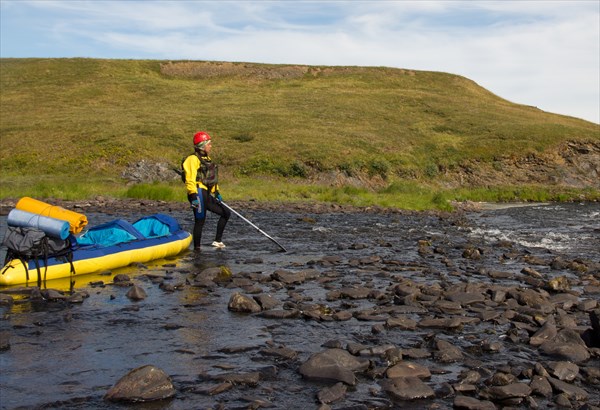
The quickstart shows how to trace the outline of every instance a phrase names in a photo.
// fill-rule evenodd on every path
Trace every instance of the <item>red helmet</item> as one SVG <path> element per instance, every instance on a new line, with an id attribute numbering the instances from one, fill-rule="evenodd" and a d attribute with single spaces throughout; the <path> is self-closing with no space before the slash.
<path id="1" fill-rule="evenodd" d="M 201 131 L 194 134 L 193 142 L 196 147 L 200 148 L 204 147 L 207 143 L 211 141 L 211 138 L 209 134 L 205 132 Z"/>

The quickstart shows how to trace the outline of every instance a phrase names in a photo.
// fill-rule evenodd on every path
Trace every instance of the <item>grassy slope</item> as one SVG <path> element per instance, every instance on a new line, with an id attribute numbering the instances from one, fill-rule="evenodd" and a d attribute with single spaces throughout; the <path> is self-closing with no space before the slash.
<path id="1" fill-rule="evenodd" d="M 411 181 L 426 182 L 428 171 L 441 165 L 451 167 L 469 159 L 491 160 L 501 156 L 543 152 L 566 140 L 598 140 L 599 125 L 577 119 L 548 113 L 501 99 L 466 78 L 449 74 L 384 68 L 339 67 L 296 67 L 247 64 L 184 62 L 170 65 L 163 61 L 73 59 L 1 59 L 0 64 L 0 173 L 3 181 L 19 181 L 24 184 L 47 177 L 117 181 L 125 165 L 144 159 L 177 164 L 183 154 L 190 152 L 190 139 L 197 129 L 209 130 L 215 140 L 216 157 L 229 175 L 255 177 L 259 175 L 302 176 L 338 169 L 350 174 L 382 175 L 391 180 L 409 176 Z"/>

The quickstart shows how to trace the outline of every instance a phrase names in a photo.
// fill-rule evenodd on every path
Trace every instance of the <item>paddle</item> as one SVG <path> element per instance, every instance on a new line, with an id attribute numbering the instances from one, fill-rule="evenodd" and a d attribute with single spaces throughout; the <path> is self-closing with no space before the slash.
<path id="1" fill-rule="evenodd" d="M 222 201 L 220 201 L 221 204 L 227 208 L 232 212 L 254 228 L 259 232 L 265 236 L 277 245 L 278 245 L 280 249 L 284 252 L 286 252 L 286 250 L 283 246 L 253 223 L 231 207 Z"/>

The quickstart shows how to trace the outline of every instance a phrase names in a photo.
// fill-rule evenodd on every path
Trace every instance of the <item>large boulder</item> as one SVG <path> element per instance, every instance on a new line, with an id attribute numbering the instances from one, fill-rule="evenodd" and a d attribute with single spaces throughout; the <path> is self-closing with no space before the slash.
<path id="1" fill-rule="evenodd" d="M 160 369 L 151 365 L 147 365 L 134 369 L 121 378 L 106 394 L 104 398 L 109 401 L 138 402 L 146 402 L 165 399 L 175 396 L 176 391 L 169 377 Z"/>

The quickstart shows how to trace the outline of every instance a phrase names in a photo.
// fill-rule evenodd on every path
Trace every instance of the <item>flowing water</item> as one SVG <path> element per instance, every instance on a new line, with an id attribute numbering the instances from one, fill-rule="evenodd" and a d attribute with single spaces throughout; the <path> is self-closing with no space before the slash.
<path id="1" fill-rule="evenodd" d="M 552 204 L 491 209 L 458 217 L 440 217 L 429 214 L 336 213 L 322 214 L 262 211 L 248 211 L 245 215 L 289 249 L 287 253 L 278 252 L 278 247 L 233 215 L 224 238 L 227 248 L 216 252 L 207 245 L 199 256 L 189 252 L 169 260 L 112 272 L 129 274 L 149 295 L 137 303 L 124 296 L 129 288 L 89 285 L 94 281 L 111 282 L 110 277 L 84 276 L 77 278 L 75 288 L 90 293 L 82 304 L 49 303 L 39 304 L 16 301 L 11 307 L 1 307 L 0 331 L 10 334 L 10 349 L 0 352 L 0 409 L 58 408 L 144 409 L 256 408 L 261 405 L 289 409 L 318 408 L 316 393 L 328 384 L 304 380 L 297 368 L 327 342 L 360 343 L 370 346 L 427 347 L 427 341 L 436 334 L 453 342 L 469 354 L 470 363 L 441 364 L 428 357 L 418 362 L 436 371 L 427 383 L 435 389 L 444 383 L 456 381 L 462 371 L 477 365 L 491 369 L 509 363 L 534 363 L 541 360 L 535 348 L 507 343 L 502 353 L 486 353 L 477 348 L 487 338 L 504 342 L 508 326 L 497 326 L 490 322 L 468 325 L 460 332 L 416 328 L 413 332 L 392 329 L 382 333 L 373 333 L 377 320 L 319 321 L 302 319 L 269 319 L 254 315 L 229 312 L 227 305 L 232 292 L 245 292 L 233 286 L 221 286 L 208 290 L 187 285 L 174 292 L 165 292 L 144 274 L 161 273 L 180 283 L 208 267 L 228 266 L 236 277 L 256 275 L 266 277 L 280 269 L 291 271 L 317 269 L 323 277 L 335 271 L 335 280 L 329 285 L 313 280 L 289 288 L 273 286 L 268 280 L 255 284 L 282 302 L 302 300 L 329 309 L 370 309 L 378 303 L 369 299 L 328 301 L 326 294 L 333 287 L 358 285 L 384 290 L 395 280 L 403 277 L 422 283 L 491 281 L 481 270 L 503 270 L 517 274 L 527 265 L 520 260 L 503 258 L 507 241 L 519 253 L 542 257 L 560 256 L 566 259 L 582 258 L 600 264 L 600 204 Z M 173 400 L 131 405 L 104 402 L 103 395 L 128 371 L 147 364 L 158 366 L 170 376 L 178 392 Z M 360 375 L 358 385 L 350 389 L 338 406 L 362 405 L 366 408 L 389 408 L 391 401 L 378 387 L 377 378 Z M 208 395 L 205 390 L 216 384 L 209 376 L 227 372 L 245 373 L 259 370 L 263 376 L 257 386 L 237 385 L 222 394 Z M 298 360 L 286 360 L 264 354 L 264 348 L 284 346 L 298 352 Z M 442 397 L 422 402 L 402 403 L 407 408 L 421 408 L 436 403 L 442 408 L 452 407 L 452 399 Z M 462 251 L 472 244 L 484 250 L 484 259 L 477 261 L 462 258 Z M 116 218 L 112 215 L 87 213 L 91 226 Z M 205 225 L 205 242 L 210 243 L 216 222 L 210 218 Z M 429 243 L 437 251 L 426 255 L 419 253 L 419 241 Z M 191 215 L 183 213 L 173 215 L 190 231 Z M 335 255 L 341 261 L 332 267 L 324 262 Z M 536 267 L 542 274 L 559 275 L 547 267 Z M 591 399 L 599 401 L 598 386 L 592 386 Z M 7 217 L 1 217 L 0 234 L 3 238 Z M 132 221 L 141 215 L 118 215 Z M 379 258 L 371 262 L 360 261 L 375 256 Z M 48 282 L 47 287 L 66 287 Z M 372 362 L 382 365 L 376 356 Z M 506 282 L 520 283 L 507 277 Z"/>

